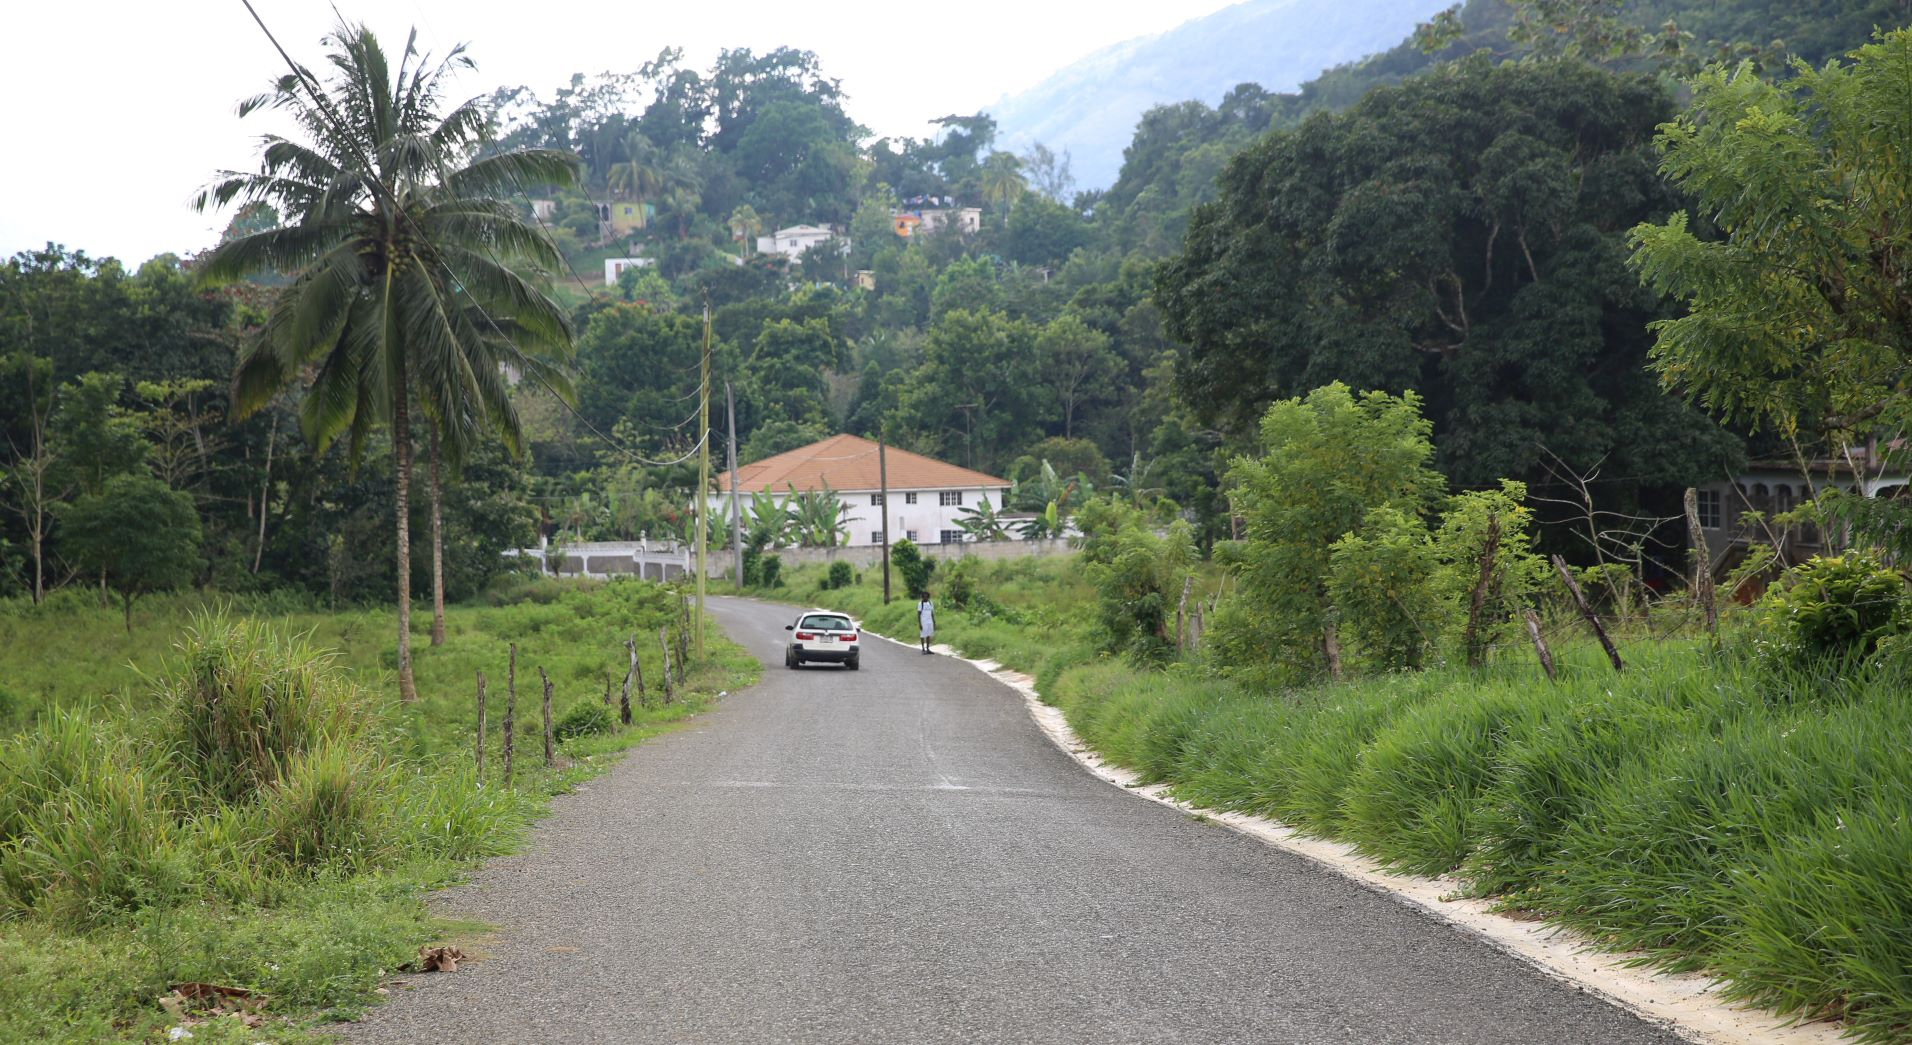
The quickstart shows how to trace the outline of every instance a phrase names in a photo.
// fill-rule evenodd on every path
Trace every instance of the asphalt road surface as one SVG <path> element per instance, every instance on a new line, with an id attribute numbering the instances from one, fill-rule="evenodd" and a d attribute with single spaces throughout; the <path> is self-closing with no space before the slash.
<path id="1" fill-rule="evenodd" d="M 762 682 L 682 730 L 647 743 L 579 794 L 559 799 L 524 853 L 502 859 L 434 902 L 442 912 L 499 926 L 484 958 L 449 974 L 418 975 L 345 1035 L 357 1042 L 835 1042 L 1672 1043 L 1677 1037 L 1545 975 L 1451 927 L 1303 860 L 1116 789 L 1086 773 L 1038 732 L 1018 695 L 958 661 L 866 638 L 861 671 L 781 666 L 786 608 L 720 599 L 713 610 L 726 630 L 767 664 Z"/>

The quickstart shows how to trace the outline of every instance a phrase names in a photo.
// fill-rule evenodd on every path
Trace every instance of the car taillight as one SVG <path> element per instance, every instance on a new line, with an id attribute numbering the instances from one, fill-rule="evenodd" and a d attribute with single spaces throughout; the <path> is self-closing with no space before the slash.
<path id="1" fill-rule="evenodd" d="M 843 640 L 850 642 L 856 642 L 858 637 L 856 632 L 851 632 L 843 636 Z"/>
<path id="2" fill-rule="evenodd" d="M 816 634 L 804 632 L 795 632 L 795 639 L 802 641 L 811 641 L 817 638 Z"/>

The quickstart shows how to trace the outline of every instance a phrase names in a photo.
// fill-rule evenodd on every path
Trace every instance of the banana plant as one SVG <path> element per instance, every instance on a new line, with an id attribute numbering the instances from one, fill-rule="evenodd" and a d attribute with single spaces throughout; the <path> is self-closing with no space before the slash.
<path id="1" fill-rule="evenodd" d="M 956 525 L 978 541 L 1007 539 L 1009 528 L 985 493 L 977 505 L 963 508 L 958 514 Z"/>
<path id="2" fill-rule="evenodd" d="M 1050 500 L 1041 512 L 1018 523 L 1018 530 L 1025 540 L 1034 541 L 1059 538 L 1063 535 L 1066 523 L 1056 500 Z"/>
<path id="3" fill-rule="evenodd" d="M 756 548 L 774 547 L 784 543 L 788 539 L 792 526 L 792 513 L 789 498 L 780 499 L 774 494 L 766 490 L 752 493 L 746 516 L 746 539 L 748 546 Z"/>
<path id="4" fill-rule="evenodd" d="M 798 493 L 792 488 L 786 503 L 790 504 L 792 524 L 800 544 L 807 546 L 833 548 L 847 544 L 849 536 L 849 524 L 856 520 L 826 482 L 821 490 Z"/>

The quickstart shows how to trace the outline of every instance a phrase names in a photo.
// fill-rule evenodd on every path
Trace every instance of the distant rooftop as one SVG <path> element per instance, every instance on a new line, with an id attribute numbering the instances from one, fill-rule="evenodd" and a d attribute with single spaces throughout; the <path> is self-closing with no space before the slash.
<path id="1" fill-rule="evenodd" d="M 845 433 L 738 468 L 740 490 L 745 492 L 820 491 L 827 485 L 832 491 L 873 491 L 881 489 L 877 443 Z M 972 489 L 982 487 L 1009 487 L 1008 481 L 891 446 L 885 451 L 888 485 L 892 490 Z M 728 491 L 730 482 L 728 471 L 718 477 L 717 490 Z"/>

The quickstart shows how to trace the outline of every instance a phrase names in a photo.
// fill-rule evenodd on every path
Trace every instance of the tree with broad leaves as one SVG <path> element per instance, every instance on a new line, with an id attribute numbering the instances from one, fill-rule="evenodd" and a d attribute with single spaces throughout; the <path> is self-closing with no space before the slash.
<path id="1" fill-rule="evenodd" d="M 99 572 L 111 589 L 121 596 L 127 633 L 132 631 L 131 613 L 134 601 L 142 595 L 189 585 L 200 567 L 201 524 L 191 496 L 171 489 L 159 480 L 142 474 L 122 474 L 107 481 L 99 492 L 78 498 L 60 511 L 59 548 L 83 568 Z"/>

